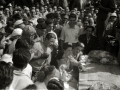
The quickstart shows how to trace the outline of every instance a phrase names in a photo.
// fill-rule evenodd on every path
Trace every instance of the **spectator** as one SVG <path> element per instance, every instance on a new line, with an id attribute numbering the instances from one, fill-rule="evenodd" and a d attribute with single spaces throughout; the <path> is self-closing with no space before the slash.
<path id="1" fill-rule="evenodd" d="M 13 60 L 12 58 L 14 69 L 14 73 L 13 71 L 14 75 L 13 80 L 11 85 L 13 88 L 14 89 L 21 89 L 21 90 L 28 86 L 28 85 L 33 84 L 33 83 L 29 74 L 28 75 L 28 71 L 32 71 L 28 65 L 30 64 L 28 64 L 31 57 L 31 55 L 29 51 L 30 50 L 20 48 L 20 49 L 15 50 L 13 54 Z"/>
<path id="2" fill-rule="evenodd" d="M 91 50 L 95 50 L 98 49 L 97 46 L 98 48 L 97 37 L 93 36 L 92 34 L 94 30 L 94 27 L 92 26 L 88 26 L 86 29 L 87 33 L 86 31 L 86 34 L 80 35 L 79 38 L 79 42 L 82 42 L 85 46 L 84 51 L 83 49 L 83 54 L 88 54 Z"/>
<path id="3" fill-rule="evenodd" d="M 80 35 L 81 31 L 79 27 L 79 26 L 76 25 L 76 20 L 77 18 L 75 14 L 71 14 L 69 17 L 69 23 L 63 27 L 61 34 L 61 48 L 63 48 L 63 44 L 67 42 L 71 43 L 75 43 L 78 42 L 78 36 Z"/>
<path id="4" fill-rule="evenodd" d="M 3 61 L 0 61 L 0 73 L 1 71 L 0 76 L 0 81 L 1 79 L 0 84 L 0 89 L 13 89 L 11 86 L 11 85 L 13 78 L 13 69 L 11 65 L 10 64 Z"/>

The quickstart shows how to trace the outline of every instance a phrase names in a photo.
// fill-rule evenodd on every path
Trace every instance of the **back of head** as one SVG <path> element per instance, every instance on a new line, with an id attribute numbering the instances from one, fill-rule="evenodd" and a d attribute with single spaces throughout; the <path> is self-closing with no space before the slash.
<path id="1" fill-rule="evenodd" d="M 20 48 L 16 50 L 13 52 L 13 57 L 12 62 L 13 60 L 13 66 L 19 69 L 24 69 L 27 65 L 30 59 L 31 59 L 31 55 L 29 51 L 30 50 L 28 50 L 24 48 Z"/>
<path id="2" fill-rule="evenodd" d="M 42 82 L 44 81 L 47 76 L 47 75 L 51 74 L 54 69 L 54 66 L 43 66 L 39 72 L 37 76 L 37 81 Z"/>
<path id="3" fill-rule="evenodd" d="M 3 61 L 0 61 L 0 89 L 4 89 L 10 85 L 13 79 L 13 69 L 10 64 Z"/>
<path id="4" fill-rule="evenodd" d="M 15 45 L 15 48 L 18 49 L 20 48 L 31 49 L 34 43 L 31 39 L 27 38 L 23 38 L 25 39 L 22 38 L 20 39 L 18 39 Z"/>
<path id="5" fill-rule="evenodd" d="M 54 78 L 50 80 L 47 85 L 47 89 L 50 90 L 64 90 L 64 86 L 62 81 L 56 78 Z"/>

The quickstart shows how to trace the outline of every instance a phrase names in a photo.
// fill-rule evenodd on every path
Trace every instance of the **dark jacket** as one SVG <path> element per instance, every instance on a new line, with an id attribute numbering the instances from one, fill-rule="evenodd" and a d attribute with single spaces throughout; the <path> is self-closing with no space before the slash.
<path id="1" fill-rule="evenodd" d="M 79 42 L 82 42 L 85 46 L 84 51 L 83 49 L 83 54 L 87 54 L 92 50 L 97 50 L 99 46 L 98 47 L 98 42 L 97 37 L 96 37 L 92 35 L 88 43 L 87 44 L 87 39 L 86 34 L 82 34 L 84 35 L 80 35 L 79 38 Z"/>

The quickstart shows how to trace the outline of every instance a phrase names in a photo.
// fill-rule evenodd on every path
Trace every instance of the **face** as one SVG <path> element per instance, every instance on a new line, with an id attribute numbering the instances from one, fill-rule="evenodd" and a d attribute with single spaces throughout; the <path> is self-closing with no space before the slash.
<path id="1" fill-rule="evenodd" d="M 46 29 L 37 29 L 37 33 L 40 37 L 41 36 L 46 34 Z"/>
<path id="2" fill-rule="evenodd" d="M 49 30 L 53 30 L 54 25 L 52 24 L 54 23 L 50 24 L 47 26 Z"/>
<path id="3" fill-rule="evenodd" d="M 0 46 L 1 49 L 4 49 L 7 42 L 6 41 L 5 35 L 1 41 Z"/>
<path id="4" fill-rule="evenodd" d="M 79 46 L 77 47 L 75 47 L 73 51 L 74 51 L 75 54 L 77 54 L 81 51 L 82 51 L 83 48 Z"/>
<path id="5" fill-rule="evenodd" d="M 76 21 L 76 18 L 71 17 L 69 20 L 70 25 L 75 25 Z"/>
<path id="6" fill-rule="evenodd" d="M 48 42 L 49 45 L 54 45 L 55 41 L 55 38 L 51 38 Z"/>
<path id="7" fill-rule="evenodd" d="M 3 11 L 0 11 L 0 17 L 4 16 L 3 15 Z"/>
<path id="8" fill-rule="evenodd" d="M 88 35 L 92 35 L 92 28 L 87 28 L 86 32 L 87 31 L 86 35 L 87 34 Z"/>
<path id="9" fill-rule="evenodd" d="M 89 27 L 89 22 L 84 22 L 84 27 L 85 29 L 88 25 Z"/>
<path id="10" fill-rule="evenodd" d="M 64 52 L 65 55 L 67 56 L 72 55 L 72 47 L 68 47 Z"/>

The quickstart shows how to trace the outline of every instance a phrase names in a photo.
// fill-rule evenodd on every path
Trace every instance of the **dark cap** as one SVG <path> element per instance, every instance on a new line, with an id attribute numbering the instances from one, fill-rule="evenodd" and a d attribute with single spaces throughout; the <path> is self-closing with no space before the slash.
<path id="1" fill-rule="evenodd" d="M 45 20 L 44 18 L 38 18 L 37 21 L 38 23 L 42 23 L 46 21 Z"/>
<path id="2" fill-rule="evenodd" d="M 36 25 L 36 28 L 41 29 L 46 29 L 47 25 L 45 23 L 41 23 L 40 25 L 40 23 Z"/>

